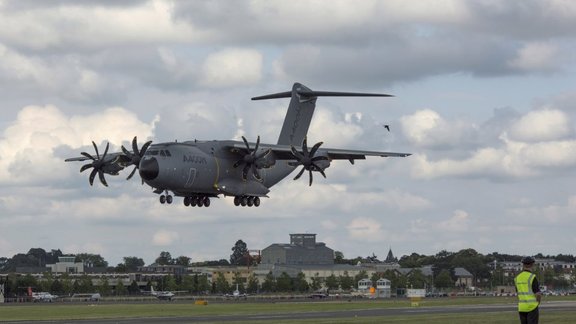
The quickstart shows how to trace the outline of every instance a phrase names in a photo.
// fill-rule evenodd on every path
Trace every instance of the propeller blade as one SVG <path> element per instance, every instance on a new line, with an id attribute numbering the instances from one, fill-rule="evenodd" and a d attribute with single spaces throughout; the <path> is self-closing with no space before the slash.
<path id="1" fill-rule="evenodd" d="M 152 141 L 147 141 L 142 147 L 140 151 L 140 155 L 141 157 L 144 156 L 145 153 L 150 145 L 151 145 Z"/>
<path id="2" fill-rule="evenodd" d="M 132 171 L 127 178 L 127 180 L 130 180 L 135 173 L 138 168 L 135 166 Z"/>
<path id="3" fill-rule="evenodd" d="M 305 137 L 303 141 L 303 143 L 302 147 L 304 155 L 310 155 L 308 154 L 307 141 L 307 137 Z"/>
<path id="4" fill-rule="evenodd" d="M 109 142 L 108 142 L 105 149 L 104 153 L 102 157 L 102 161 L 104 159 L 107 154 L 109 147 Z"/>
<path id="5" fill-rule="evenodd" d="M 81 167 L 80 172 L 82 172 L 88 169 L 94 165 L 91 163 L 88 164 L 86 164 Z"/>
<path id="6" fill-rule="evenodd" d="M 257 168 L 256 168 L 255 164 L 252 164 L 251 167 L 252 173 L 255 179 L 257 179 L 259 181 L 263 180 L 262 179 Z"/>
<path id="7" fill-rule="evenodd" d="M 311 170 L 309 170 L 309 186 L 311 186 L 313 181 L 313 175 Z"/>
<path id="8" fill-rule="evenodd" d="M 89 182 L 91 186 L 93 185 L 94 179 L 98 171 L 98 169 L 94 168 L 91 173 L 89 177 Z"/>
<path id="9" fill-rule="evenodd" d="M 132 146 L 134 154 L 138 156 L 140 156 L 140 153 L 138 149 L 137 142 L 137 137 L 135 136 L 132 142 Z"/>
<path id="10" fill-rule="evenodd" d="M 100 159 L 99 152 L 97 147 L 94 141 L 92 141 L 92 143 L 95 149 L 96 153 L 98 159 Z"/>
<path id="11" fill-rule="evenodd" d="M 295 180 L 299 179 L 305 170 L 304 166 L 293 180 Z"/>
<path id="12" fill-rule="evenodd" d="M 323 143 L 324 142 L 319 142 L 315 144 L 312 148 L 310 152 L 310 156 L 314 156 L 314 155 L 318 149 Z"/>
<path id="13" fill-rule="evenodd" d="M 243 135 L 242 138 L 249 153 L 250 148 L 248 143 L 245 137 Z"/>
<path id="14" fill-rule="evenodd" d="M 243 179 L 244 180 L 246 181 L 247 179 L 248 172 L 250 168 L 250 165 L 248 164 L 246 164 L 243 169 L 243 175 L 242 173 Z"/>
<path id="15" fill-rule="evenodd" d="M 93 156 L 85 152 L 81 152 L 81 156 L 82 155 L 90 159 L 95 160 L 96 160 Z"/>
<path id="16" fill-rule="evenodd" d="M 105 179 L 103 171 L 101 169 L 99 170 L 98 171 L 99 178 L 101 182 L 101 183 L 107 187 L 108 185 Z"/>
<path id="17" fill-rule="evenodd" d="M 131 154 L 122 144 L 121 148 L 122 152 L 127 156 L 130 157 L 132 156 L 132 152 Z"/>

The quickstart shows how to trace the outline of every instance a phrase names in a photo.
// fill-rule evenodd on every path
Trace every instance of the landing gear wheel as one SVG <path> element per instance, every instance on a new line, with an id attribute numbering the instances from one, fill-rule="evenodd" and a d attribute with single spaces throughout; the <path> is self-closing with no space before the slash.
<path id="1" fill-rule="evenodd" d="M 252 207 L 254 203 L 254 197 L 250 196 L 251 197 L 248 197 L 247 201 L 247 205 L 248 207 Z"/>
<path id="2" fill-rule="evenodd" d="M 210 198 L 208 197 L 204 197 L 203 202 L 203 203 L 205 207 L 209 207 L 211 203 Z"/>
<path id="3" fill-rule="evenodd" d="M 166 202 L 166 197 L 165 195 L 161 195 L 159 198 L 159 200 L 161 204 L 165 204 Z"/>
<path id="4" fill-rule="evenodd" d="M 183 202 L 185 206 L 189 206 L 190 204 L 190 197 L 184 197 Z"/>
<path id="5" fill-rule="evenodd" d="M 243 196 L 245 197 L 242 197 L 240 202 L 241 206 L 246 206 L 248 201 L 247 197 Z"/>
<path id="6" fill-rule="evenodd" d="M 258 197 L 254 197 L 254 205 L 255 207 L 259 207 L 260 205 L 260 198 Z"/>
<path id="7" fill-rule="evenodd" d="M 235 206 L 239 206 L 240 204 L 240 197 L 236 196 L 234 198 L 234 204 Z"/>
<path id="8" fill-rule="evenodd" d="M 204 205 L 204 199 L 202 197 L 198 197 L 197 200 L 197 206 L 199 207 L 203 207 Z"/>
<path id="9" fill-rule="evenodd" d="M 171 195 L 167 195 L 166 197 L 166 201 L 169 205 L 170 204 L 173 202 L 173 196 Z"/>

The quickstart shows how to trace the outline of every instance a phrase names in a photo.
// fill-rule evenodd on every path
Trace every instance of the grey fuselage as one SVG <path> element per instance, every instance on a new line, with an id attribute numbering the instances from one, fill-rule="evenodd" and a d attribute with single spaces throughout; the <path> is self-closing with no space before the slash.
<path id="1" fill-rule="evenodd" d="M 250 172 L 245 181 L 242 175 L 242 166 L 234 168 L 234 163 L 241 158 L 238 154 L 231 152 L 230 148 L 237 144 L 244 144 L 238 141 L 212 141 L 167 142 L 151 145 L 140 162 L 139 169 L 140 175 L 144 182 L 157 190 L 168 190 L 179 196 L 191 196 L 197 194 L 212 196 L 223 194 L 229 196 L 240 196 L 244 195 L 257 196 L 266 196 L 270 188 L 291 173 L 296 167 L 289 166 L 285 160 L 276 161 L 273 156 L 269 157 L 276 163 L 268 168 L 258 169 L 262 180 L 256 180 Z M 267 144 L 260 144 L 259 151 L 267 150 Z"/>

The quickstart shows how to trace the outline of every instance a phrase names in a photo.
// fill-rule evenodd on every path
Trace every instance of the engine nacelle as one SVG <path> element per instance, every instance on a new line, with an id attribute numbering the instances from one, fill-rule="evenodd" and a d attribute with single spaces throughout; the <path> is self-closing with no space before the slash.
<path id="1" fill-rule="evenodd" d="M 255 166 L 259 169 L 266 169 L 271 167 L 275 165 L 276 161 L 276 159 L 273 153 L 269 152 L 269 153 L 265 155 L 261 158 L 259 159 L 255 162 Z M 270 151 L 268 149 L 260 148 L 256 153 L 256 155 L 262 154 L 263 152 Z"/>
<path id="2" fill-rule="evenodd" d="M 318 167 L 323 171 L 330 166 L 330 160 L 327 153 L 325 152 L 323 152 L 317 151 L 314 157 L 323 156 L 327 158 L 315 161 L 314 164 Z M 320 171 L 315 168 L 311 171 Z"/>

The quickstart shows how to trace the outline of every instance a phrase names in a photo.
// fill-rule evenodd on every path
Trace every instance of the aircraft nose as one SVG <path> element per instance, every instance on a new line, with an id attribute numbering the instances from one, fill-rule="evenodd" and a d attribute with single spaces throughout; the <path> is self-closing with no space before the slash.
<path id="1" fill-rule="evenodd" d="M 147 158 L 142 160 L 139 166 L 139 172 L 142 179 L 149 181 L 153 180 L 158 176 L 159 172 L 159 166 L 158 162 L 155 158 L 151 157 L 153 158 Z"/>

